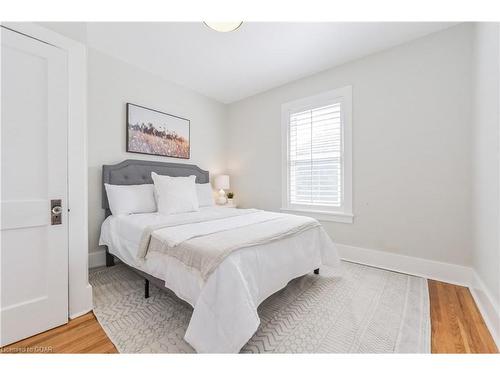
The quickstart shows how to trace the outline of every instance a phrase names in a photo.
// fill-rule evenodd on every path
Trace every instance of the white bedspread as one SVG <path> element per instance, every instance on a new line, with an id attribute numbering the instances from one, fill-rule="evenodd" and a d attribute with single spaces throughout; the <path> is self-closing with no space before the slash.
<path id="1" fill-rule="evenodd" d="M 177 259 L 161 252 L 152 251 L 143 259 L 137 256 L 142 233 L 148 226 L 161 225 L 167 221 L 173 220 L 172 215 L 168 217 L 154 214 L 140 214 L 107 218 L 102 227 L 100 245 L 107 245 L 111 253 L 117 256 L 128 264 L 165 281 L 165 286 L 172 290 L 181 298 L 193 306 L 194 310 L 185 338 L 198 352 L 238 352 L 256 330 L 260 322 L 257 312 L 257 307 L 263 300 L 283 287 L 293 278 L 303 275 L 324 264 L 335 267 L 340 263 L 337 252 L 331 240 L 320 225 L 291 236 L 267 243 L 244 248 L 233 252 L 224 259 L 206 281 L 197 270 L 188 267 Z M 199 223 L 232 215 L 239 216 L 239 210 L 215 207 L 203 209 L 199 212 L 177 215 L 175 220 L 190 222 L 200 217 Z M 178 235 L 169 239 L 173 244 L 193 236 L 195 231 L 189 228 L 189 224 Z M 206 225 L 199 225 L 197 230 L 210 231 Z"/>
<path id="2" fill-rule="evenodd" d="M 159 251 L 177 259 L 190 268 L 195 268 L 205 282 L 231 252 L 247 247 L 262 245 L 285 238 L 320 225 L 316 220 L 308 217 L 262 211 L 261 210 L 249 213 L 242 210 L 242 215 L 200 222 L 195 218 L 193 223 L 178 225 L 169 224 L 146 229 L 142 236 L 139 253 L 146 254 L 151 251 Z"/>
<path id="3" fill-rule="evenodd" d="M 247 226 L 252 224 L 261 223 L 277 219 L 283 215 L 277 213 L 258 210 L 235 210 L 243 212 L 241 214 L 205 221 L 173 226 L 169 225 L 161 228 L 154 231 L 154 237 L 159 238 L 167 247 L 175 247 L 188 240 L 198 237 Z"/>
<path id="4" fill-rule="evenodd" d="M 257 212 L 259 210 L 251 209 L 225 209 L 206 208 L 198 211 L 180 214 L 166 215 L 157 214 L 156 219 L 153 223 L 148 225 L 144 228 L 141 228 L 141 239 L 138 250 L 135 255 L 139 258 L 144 258 L 149 248 L 150 241 L 152 236 L 164 241 L 165 239 L 160 238 L 161 233 L 166 233 L 164 237 L 171 237 L 171 233 L 177 231 L 185 233 L 179 237 L 173 238 L 171 241 L 167 238 L 166 240 L 172 242 L 172 246 L 176 246 L 180 242 L 189 239 L 189 236 L 197 235 L 209 234 L 212 229 L 208 230 L 204 227 L 213 228 L 212 222 L 218 222 L 223 219 L 241 217 Z"/>

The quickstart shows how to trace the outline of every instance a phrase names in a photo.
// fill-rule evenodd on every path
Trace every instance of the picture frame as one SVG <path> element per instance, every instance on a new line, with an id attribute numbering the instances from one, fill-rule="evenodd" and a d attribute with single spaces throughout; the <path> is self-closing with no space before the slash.
<path id="1" fill-rule="evenodd" d="M 184 159 L 190 159 L 190 120 L 185 118 L 131 103 L 126 103 L 126 151 L 132 153 L 160 156 Z"/>

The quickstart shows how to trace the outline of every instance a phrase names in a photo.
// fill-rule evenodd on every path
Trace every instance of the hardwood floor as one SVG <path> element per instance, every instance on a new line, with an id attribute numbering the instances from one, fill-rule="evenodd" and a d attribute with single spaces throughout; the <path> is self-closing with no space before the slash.
<path id="1" fill-rule="evenodd" d="M 468 288 L 436 281 L 430 280 L 428 281 L 429 289 L 431 313 L 431 324 L 432 328 L 431 343 L 433 353 L 498 353 L 497 348 Z"/>
<path id="2" fill-rule="evenodd" d="M 430 298 L 432 334 L 432 353 L 499 353 L 468 288 L 430 280 L 428 281 Z M 117 353 L 116 349 L 103 330 L 91 312 L 81 317 L 72 320 L 67 324 L 0 349 L 3 353 L 14 352 L 79 353 Z"/>
<path id="3" fill-rule="evenodd" d="M 23 340 L 0 349 L 0 352 L 7 353 L 118 353 L 115 347 L 109 339 L 92 312 L 72 320 L 67 324 Z"/>

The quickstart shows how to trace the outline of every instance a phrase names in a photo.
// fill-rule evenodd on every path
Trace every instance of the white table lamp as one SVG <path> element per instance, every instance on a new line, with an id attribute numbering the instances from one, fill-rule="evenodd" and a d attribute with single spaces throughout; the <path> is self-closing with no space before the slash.
<path id="1" fill-rule="evenodd" d="M 220 191 L 219 192 L 219 196 L 217 199 L 217 204 L 222 205 L 226 203 L 227 201 L 226 194 L 224 190 L 225 189 L 229 189 L 230 187 L 230 183 L 229 176 L 227 175 L 218 175 L 215 179 L 215 189 Z"/>

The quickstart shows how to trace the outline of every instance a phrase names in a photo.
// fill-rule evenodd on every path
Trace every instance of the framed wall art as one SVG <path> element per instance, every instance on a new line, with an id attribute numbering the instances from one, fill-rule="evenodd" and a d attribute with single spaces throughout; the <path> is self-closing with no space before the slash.
<path id="1" fill-rule="evenodd" d="M 190 159 L 190 120 L 130 103 L 127 103 L 126 112 L 127 110 L 127 140 L 126 151 L 128 152 L 172 157 L 186 159 Z"/>

